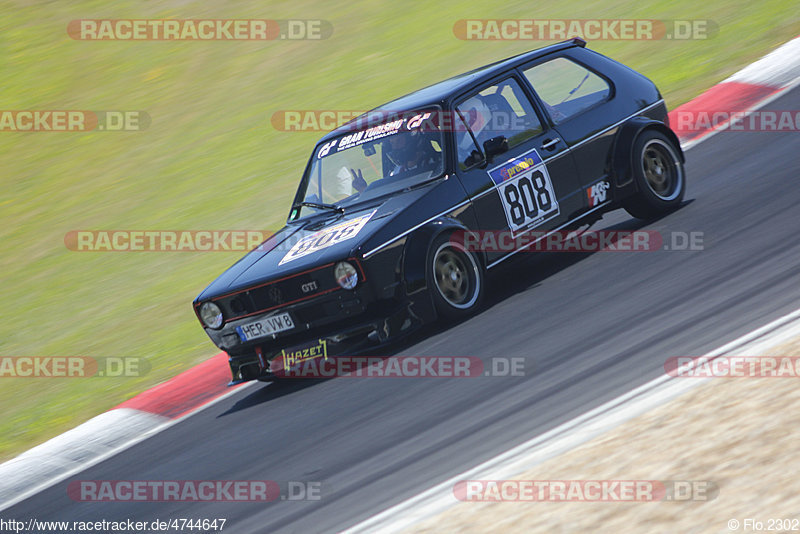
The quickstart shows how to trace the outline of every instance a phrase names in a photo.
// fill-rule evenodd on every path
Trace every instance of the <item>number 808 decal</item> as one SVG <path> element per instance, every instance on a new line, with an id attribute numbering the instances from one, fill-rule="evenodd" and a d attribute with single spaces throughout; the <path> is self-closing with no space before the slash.
<path id="1" fill-rule="evenodd" d="M 371 217 L 375 214 L 376 210 L 364 215 L 340 222 L 322 229 L 296 242 L 289 251 L 279 263 L 280 265 L 353 238 L 362 230 Z"/>
<path id="2" fill-rule="evenodd" d="M 502 202 L 508 224 L 514 236 L 521 230 L 529 230 L 558 215 L 559 208 L 552 183 L 545 164 L 535 149 L 509 160 L 488 172 L 496 186 Z"/>

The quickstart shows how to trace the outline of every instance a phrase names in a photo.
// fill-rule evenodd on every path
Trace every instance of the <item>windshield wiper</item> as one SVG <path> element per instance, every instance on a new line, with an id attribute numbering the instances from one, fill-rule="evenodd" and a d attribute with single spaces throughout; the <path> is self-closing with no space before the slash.
<path id="1" fill-rule="evenodd" d="M 320 203 L 312 202 L 308 202 L 304 201 L 296 204 L 292 207 L 295 208 L 300 206 L 304 206 L 319 209 L 327 209 L 335 211 L 344 214 L 345 212 L 344 208 L 333 204 Z"/>

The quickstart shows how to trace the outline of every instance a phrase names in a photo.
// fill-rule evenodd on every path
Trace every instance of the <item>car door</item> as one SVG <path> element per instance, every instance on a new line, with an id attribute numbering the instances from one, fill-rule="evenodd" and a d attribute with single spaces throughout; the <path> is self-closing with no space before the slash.
<path id="1" fill-rule="evenodd" d="M 521 235 L 557 228 L 584 208 L 584 202 L 575 164 L 561 135 L 542 120 L 514 74 L 462 96 L 455 101 L 455 148 L 457 173 L 474 204 L 480 230 L 503 233 L 513 239 L 496 240 L 496 246 L 484 246 L 489 266 L 511 252 Z M 491 153 L 497 145 L 503 145 L 498 154 Z"/>
<path id="2" fill-rule="evenodd" d="M 616 133 L 616 129 L 600 134 L 618 119 L 610 102 L 614 92 L 611 82 L 586 66 L 566 56 L 542 59 L 520 68 L 525 80 L 535 93 L 552 122 L 569 146 L 576 164 L 581 185 L 586 192 L 587 208 L 592 208 L 609 200 L 608 162 Z"/>

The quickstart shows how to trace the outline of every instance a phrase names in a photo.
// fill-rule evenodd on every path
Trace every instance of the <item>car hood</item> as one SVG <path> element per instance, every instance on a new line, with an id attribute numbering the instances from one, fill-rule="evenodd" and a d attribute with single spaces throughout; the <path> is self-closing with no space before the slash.
<path id="1" fill-rule="evenodd" d="M 198 296 L 195 302 L 215 297 L 302 272 L 308 269 L 356 256 L 356 251 L 372 236 L 413 204 L 429 190 L 433 184 L 398 193 L 351 207 L 343 214 L 323 215 L 285 226 L 223 273 Z"/>

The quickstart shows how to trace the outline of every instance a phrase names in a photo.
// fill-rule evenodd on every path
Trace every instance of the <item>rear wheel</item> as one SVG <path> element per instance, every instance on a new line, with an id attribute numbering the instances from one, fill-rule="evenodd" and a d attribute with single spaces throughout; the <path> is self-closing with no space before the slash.
<path id="1" fill-rule="evenodd" d="M 678 151 L 670 140 L 658 131 L 648 130 L 638 136 L 634 144 L 634 177 L 639 192 L 623 201 L 623 206 L 628 213 L 640 219 L 652 219 L 678 208 L 685 194 L 686 184 L 685 170 Z"/>
<path id="2" fill-rule="evenodd" d="M 479 260 L 474 253 L 465 249 L 463 245 L 450 239 L 446 234 L 435 239 L 428 256 L 428 267 L 427 271 L 430 288 L 438 313 L 446 319 L 459 319 L 467 316 L 474 312 L 482 299 L 484 288 L 484 272 Z"/>

